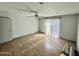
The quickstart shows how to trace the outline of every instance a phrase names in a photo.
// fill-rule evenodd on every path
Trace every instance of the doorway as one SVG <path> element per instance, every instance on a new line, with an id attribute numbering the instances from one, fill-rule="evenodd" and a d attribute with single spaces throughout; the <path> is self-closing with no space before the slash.
<path id="1" fill-rule="evenodd" d="M 0 43 L 2 43 L 12 40 L 12 20 L 10 18 L 6 17 L 0 17 Z"/>
<path id="2" fill-rule="evenodd" d="M 53 38 L 59 38 L 60 32 L 60 19 L 47 19 L 46 22 L 46 35 Z"/>

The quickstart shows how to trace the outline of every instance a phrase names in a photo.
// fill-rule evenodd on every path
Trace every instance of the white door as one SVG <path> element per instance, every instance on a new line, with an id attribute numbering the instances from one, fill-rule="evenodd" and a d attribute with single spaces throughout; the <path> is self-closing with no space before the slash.
<path id="1" fill-rule="evenodd" d="M 10 18 L 6 17 L 0 17 L 0 43 L 2 43 L 12 40 L 12 20 Z"/>

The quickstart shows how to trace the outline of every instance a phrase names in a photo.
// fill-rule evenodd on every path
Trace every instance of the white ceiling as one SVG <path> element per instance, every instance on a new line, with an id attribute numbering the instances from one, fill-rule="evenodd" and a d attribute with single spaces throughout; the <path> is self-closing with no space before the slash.
<path id="1" fill-rule="evenodd" d="M 59 15 L 72 14 L 79 13 L 79 2 L 43 2 L 45 3 L 41 5 L 41 4 L 38 3 L 40 2 L 17 2 L 19 3 L 15 2 L 17 3 L 13 2 L 15 3 L 11 2 L 0 2 L 0 10 L 3 11 L 3 10 L 6 11 L 13 12 L 17 13 L 15 12 L 22 14 L 28 14 L 28 13 L 30 14 L 28 15 L 33 14 L 26 11 L 24 12 L 22 11 L 17 9 L 17 8 L 27 10 L 34 10 L 40 13 L 38 14 L 41 16 L 54 16 Z"/>

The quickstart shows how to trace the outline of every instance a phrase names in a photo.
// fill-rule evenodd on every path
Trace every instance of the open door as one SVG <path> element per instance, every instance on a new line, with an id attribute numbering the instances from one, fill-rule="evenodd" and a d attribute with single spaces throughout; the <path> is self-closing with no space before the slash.
<path id="1" fill-rule="evenodd" d="M 46 33 L 47 35 L 52 37 L 53 38 L 59 38 L 60 30 L 60 19 L 49 19 L 47 20 L 46 21 Z"/>
<path id="2" fill-rule="evenodd" d="M 2 43 L 12 40 L 12 20 L 10 18 L 6 17 L 0 17 L 0 43 Z"/>

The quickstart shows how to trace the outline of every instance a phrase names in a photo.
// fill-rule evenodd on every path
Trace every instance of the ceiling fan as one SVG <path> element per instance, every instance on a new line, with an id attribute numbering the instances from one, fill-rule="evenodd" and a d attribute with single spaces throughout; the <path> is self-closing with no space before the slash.
<path id="1" fill-rule="evenodd" d="M 30 13 L 32 14 L 30 15 L 24 15 L 27 17 L 35 17 L 40 18 L 44 17 L 39 15 L 41 14 L 37 11 L 32 9 L 29 5 L 23 5 L 25 4 L 21 5 L 21 6 L 25 8 L 20 8 L 14 7 L 14 9 L 16 9 L 25 13 L 29 12 Z M 45 3 L 43 2 L 39 2 L 40 5 L 41 3 L 41 5 Z M 27 10 L 27 8 L 28 8 L 28 9 Z"/>

